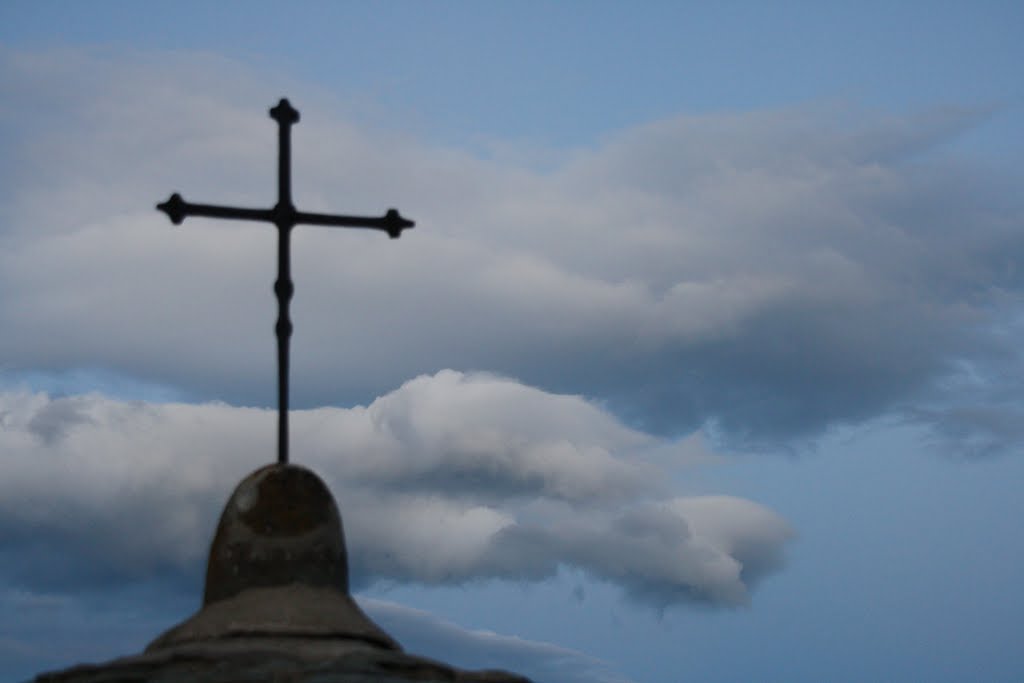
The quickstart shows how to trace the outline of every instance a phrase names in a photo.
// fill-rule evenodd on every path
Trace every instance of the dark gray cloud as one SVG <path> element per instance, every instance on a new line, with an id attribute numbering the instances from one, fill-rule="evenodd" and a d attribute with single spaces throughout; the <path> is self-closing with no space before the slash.
<path id="1" fill-rule="evenodd" d="M 1024 402 L 1020 397 L 1020 379 L 1024 358 L 1017 343 L 1024 333 L 1019 315 L 1000 321 L 993 329 L 993 335 L 998 341 L 986 355 L 959 359 L 955 365 L 957 371 L 949 377 L 942 378 L 938 390 L 907 409 L 909 419 L 930 426 L 932 445 L 935 450 L 957 458 L 969 458 L 1020 453 L 1024 437 Z"/>
<path id="2" fill-rule="evenodd" d="M 763 561 L 780 553 L 792 531 L 778 515 L 748 500 L 711 497 L 677 498 L 661 483 L 667 474 L 713 457 L 696 440 L 666 441 L 627 428 L 605 411 L 578 397 L 549 394 L 506 379 L 448 371 L 415 379 L 365 407 L 294 412 L 294 457 L 319 471 L 335 492 L 344 516 L 354 586 L 383 581 L 420 584 L 458 584 L 481 579 L 540 580 L 554 575 L 560 566 L 574 567 L 661 606 L 692 600 L 731 605 L 747 602 L 750 582 L 777 567 Z M 272 458 L 274 412 L 215 404 L 146 404 L 91 395 L 77 396 L 75 412 L 54 408 L 67 400 L 27 393 L 0 393 L 0 448 L 5 454 L 5 476 L 0 484 L 0 552 L 6 560 L 3 575 L 16 586 L 97 585 L 155 577 L 191 582 L 203 564 L 212 523 L 231 486 L 248 471 Z M 34 430 L 43 415 L 52 437 L 41 440 Z"/>
<path id="3" fill-rule="evenodd" d="M 335 114 L 346 106 L 302 85 L 288 92 L 304 114 L 294 138 L 296 201 L 307 209 L 373 213 L 395 204 L 419 224 L 398 243 L 363 233 L 300 228 L 295 235 L 294 386 L 297 406 L 365 402 L 414 376 L 447 368 L 494 371 L 554 392 L 590 395 L 648 432 L 683 434 L 702 424 L 715 424 L 727 439 L 775 442 L 895 411 L 908 415 L 939 397 L 963 359 L 980 360 L 1006 351 L 1010 341 L 991 332 L 993 323 L 1017 314 L 1024 248 L 1020 201 L 1010 182 L 943 151 L 947 141 L 983 120 L 978 112 L 941 110 L 903 118 L 825 106 L 731 115 L 683 116 L 623 131 L 584 149 L 562 152 L 544 172 L 356 125 Z M 174 387 L 189 397 L 224 399 L 243 406 L 273 404 L 272 282 L 275 244 L 270 227 L 193 220 L 174 229 L 151 206 L 176 189 L 192 200 L 269 205 L 273 194 L 274 134 L 263 109 L 280 95 L 280 80 L 261 81 L 238 65 L 205 57 L 142 55 L 131 64 L 90 55 L 4 53 L 0 62 L 0 82 L 12 96 L 3 114 L 11 148 L 0 167 L 12 180 L 2 191 L 0 350 L 9 370 L 55 372 L 92 367 Z M 488 472 L 468 473 L 464 488 L 487 483 Z"/>
<path id="4" fill-rule="evenodd" d="M 79 396 L 56 399 L 46 404 L 44 408 L 35 413 L 28 425 L 28 430 L 46 443 L 50 443 L 66 435 L 67 430 L 77 424 L 88 422 L 89 418 L 85 413 L 89 400 Z"/>

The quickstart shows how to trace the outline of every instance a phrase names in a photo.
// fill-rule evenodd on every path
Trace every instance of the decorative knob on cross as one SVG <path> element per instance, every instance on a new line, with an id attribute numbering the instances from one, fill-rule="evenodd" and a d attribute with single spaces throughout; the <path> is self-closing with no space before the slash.
<path id="1" fill-rule="evenodd" d="M 392 238 L 399 238 L 403 230 L 413 228 L 415 223 L 401 216 L 396 209 L 390 209 L 381 217 L 366 217 L 297 212 L 291 200 L 290 128 L 300 120 L 299 112 L 284 97 L 277 105 L 269 110 L 269 116 L 278 123 L 279 133 L 278 177 L 278 203 L 271 209 L 254 209 L 188 203 L 177 193 L 173 193 L 168 200 L 157 205 L 157 209 L 167 214 L 173 224 L 180 225 L 188 215 L 218 218 L 263 221 L 273 223 L 278 230 L 278 277 L 274 286 L 279 314 L 275 329 L 278 351 L 278 463 L 288 463 L 289 348 L 292 325 L 289 315 L 289 304 L 294 288 L 290 273 L 290 234 L 294 225 L 305 224 L 335 227 L 368 228 L 384 231 Z"/>

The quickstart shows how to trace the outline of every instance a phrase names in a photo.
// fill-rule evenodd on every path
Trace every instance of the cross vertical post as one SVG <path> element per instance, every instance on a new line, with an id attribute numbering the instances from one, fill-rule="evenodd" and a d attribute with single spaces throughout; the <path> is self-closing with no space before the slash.
<path id="1" fill-rule="evenodd" d="M 282 99 L 278 105 L 270 110 L 270 116 L 277 121 L 279 137 L 278 170 L 278 201 L 275 207 L 275 222 L 278 233 L 278 275 L 274 288 L 278 304 L 278 317 L 275 327 L 278 355 L 278 462 L 283 464 L 288 462 L 289 441 L 288 437 L 290 341 L 292 326 L 289 313 L 290 303 L 294 290 L 290 269 L 290 239 L 295 211 L 291 196 L 291 126 L 299 121 L 299 112 L 292 108 L 286 99 Z"/>
<path id="2" fill-rule="evenodd" d="M 415 223 L 402 217 L 396 209 L 390 209 L 381 217 L 365 217 L 298 212 L 291 201 L 291 126 L 299 122 L 299 112 L 292 107 L 286 98 L 282 100 L 268 112 L 278 124 L 278 202 L 272 209 L 252 209 L 188 203 L 177 192 L 155 208 L 167 214 L 173 224 L 180 225 L 187 216 L 197 216 L 270 222 L 274 224 L 278 233 L 278 275 L 273 287 L 278 303 L 278 316 L 275 328 L 278 357 L 278 461 L 282 465 L 289 462 L 289 444 L 288 431 L 290 339 L 293 327 L 289 314 L 289 305 L 294 292 L 290 264 L 290 238 L 292 229 L 298 224 L 306 224 L 336 227 L 370 228 L 384 231 L 392 238 L 398 238 L 403 230 L 414 227 Z"/>

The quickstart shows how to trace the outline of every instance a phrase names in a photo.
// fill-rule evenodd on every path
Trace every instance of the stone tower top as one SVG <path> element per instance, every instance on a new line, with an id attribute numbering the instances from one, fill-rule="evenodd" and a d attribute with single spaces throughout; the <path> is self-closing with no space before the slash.
<path id="1" fill-rule="evenodd" d="M 224 509 L 211 547 L 204 594 L 204 606 L 229 598 L 248 588 L 280 586 L 296 582 L 348 592 L 347 558 L 340 516 L 332 496 L 319 477 L 307 469 L 292 465 L 269 465 L 255 471 L 238 484 Z"/>
<path id="2" fill-rule="evenodd" d="M 238 484 L 224 508 L 210 551 L 202 609 L 196 615 L 157 638 L 146 650 L 155 651 L 186 643 L 239 637 L 336 638 L 363 641 L 382 648 L 398 650 L 400 646 L 361 611 L 349 594 L 346 550 L 341 520 L 335 501 L 323 481 L 308 469 L 294 465 L 273 464 L 257 469 Z"/>

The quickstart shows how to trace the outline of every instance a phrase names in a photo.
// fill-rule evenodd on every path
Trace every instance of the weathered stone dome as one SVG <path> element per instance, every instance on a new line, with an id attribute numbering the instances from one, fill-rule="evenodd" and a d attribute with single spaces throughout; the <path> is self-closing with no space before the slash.
<path id="1" fill-rule="evenodd" d="M 262 636 L 353 639 L 396 651 L 401 647 L 366 616 L 349 595 L 346 549 L 341 519 L 331 493 L 319 477 L 306 468 L 290 464 L 272 464 L 259 469 L 242 480 L 226 503 L 210 550 L 202 610 L 156 639 L 146 648 L 149 652 L 201 640 Z"/>
<path id="2" fill-rule="evenodd" d="M 348 592 L 347 558 L 341 519 L 333 498 L 325 484 L 310 470 L 294 465 L 269 465 L 255 471 L 240 482 L 224 508 L 210 551 L 204 595 L 204 605 L 227 599 L 249 588 L 280 586 L 298 582 L 310 586 L 320 586 Z"/>

